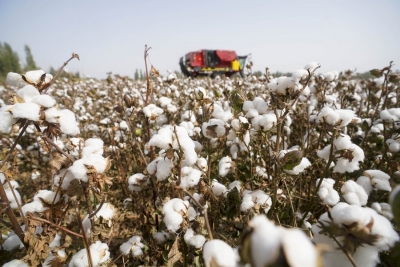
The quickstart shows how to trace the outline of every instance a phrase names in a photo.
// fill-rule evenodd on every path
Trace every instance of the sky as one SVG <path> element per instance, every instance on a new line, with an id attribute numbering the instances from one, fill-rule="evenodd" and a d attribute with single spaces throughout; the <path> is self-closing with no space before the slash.
<path id="1" fill-rule="evenodd" d="M 284 0 L 280 1 L 264 0 L 234 0 L 206 1 L 154 0 L 140 1 L 117 0 L 111 1 L 71 0 L 65 1 L 43 0 L 34 1 L 24 0 L 0 0 L 0 42 L 7 42 L 18 54 L 23 65 L 25 61 L 24 45 L 28 45 L 31 49 L 36 64 L 47 72 L 51 66 L 57 69 L 71 56 L 72 52 L 79 54 L 80 61 L 74 60 L 70 62 L 66 70 L 97 78 L 105 78 L 107 72 L 133 77 L 136 69 L 145 69 L 144 60 L 144 50 L 146 43 L 149 47 L 149 63 L 159 70 L 162 75 L 166 75 L 168 70 L 179 70 L 179 58 L 188 52 L 204 49 L 234 50 L 240 55 L 252 54 L 253 70 L 264 71 L 267 66 L 271 71 L 291 72 L 304 67 L 307 63 L 315 61 L 321 64 L 321 72 L 334 70 L 341 71 L 352 69 L 362 72 L 375 68 L 382 68 L 394 61 L 396 69 L 400 69 L 400 0 L 337 0 L 333 1 L 315 0 Z"/>

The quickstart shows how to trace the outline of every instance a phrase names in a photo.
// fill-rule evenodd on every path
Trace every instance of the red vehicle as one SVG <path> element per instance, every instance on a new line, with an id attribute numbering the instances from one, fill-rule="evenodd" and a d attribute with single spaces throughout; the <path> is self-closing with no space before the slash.
<path id="1" fill-rule="evenodd" d="M 236 52 L 227 50 L 199 50 L 199 51 L 187 53 L 185 56 L 180 58 L 179 64 L 181 68 L 182 73 L 187 76 L 195 77 L 200 75 L 205 76 L 205 75 L 213 77 L 224 74 L 229 77 L 232 76 L 239 76 L 244 77 L 247 64 L 249 64 L 251 59 L 251 54 L 246 56 L 237 56 Z"/>

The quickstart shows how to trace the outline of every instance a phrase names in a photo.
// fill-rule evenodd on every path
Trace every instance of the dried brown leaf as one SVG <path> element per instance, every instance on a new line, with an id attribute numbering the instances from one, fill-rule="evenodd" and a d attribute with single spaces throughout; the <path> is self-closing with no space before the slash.
<path id="1" fill-rule="evenodd" d="M 174 266 L 175 263 L 178 262 L 182 254 L 179 250 L 178 242 L 178 238 L 176 238 L 168 254 L 168 258 L 167 267 L 170 267 Z"/>

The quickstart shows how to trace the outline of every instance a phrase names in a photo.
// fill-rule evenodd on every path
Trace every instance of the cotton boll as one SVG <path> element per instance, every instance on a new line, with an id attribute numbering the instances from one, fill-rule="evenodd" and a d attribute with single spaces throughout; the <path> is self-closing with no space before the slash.
<path id="1" fill-rule="evenodd" d="M 15 259 L 11 261 L 4 264 L 3 267 L 29 267 L 28 264 L 21 260 Z"/>
<path id="2" fill-rule="evenodd" d="M 17 248 L 17 247 L 20 249 L 24 248 L 24 245 L 18 236 L 12 231 L 5 237 L 3 235 L 3 239 L 5 239 L 2 245 L 2 249 L 6 250 L 7 251 L 11 251 Z"/>
<path id="3" fill-rule="evenodd" d="M 35 84 L 37 84 L 41 81 L 43 73 L 44 75 L 45 73 L 44 84 L 45 84 L 49 83 L 52 79 L 54 77 L 50 74 L 46 74 L 43 70 L 33 70 L 25 73 L 25 76 L 27 80 Z"/>
<path id="4" fill-rule="evenodd" d="M 146 117 L 147 117 L 151 120 L 155 120 L 158 116 L 164 112 L 164 110 L 160 108 L 153 104 L 149 104 L 149 105 L 143 108 L 143 111 Z"/>
<path id="5" fill-rule="evenodd" d="M 232 161 L 230 157 L 228 156 L 221 158 L 220 162 L 219 163 L 219 172 L 220 176 L 225 177 L 229 172 L 232 165 Z"/>
<path id="6" fill-rule="evenodd" d="M 132 252 L 132 256 L 135 257 L 142 255 L 143 255 L 142 247 L 143 249 L 145 245 L 140 242 L 141 238 L 140 236 L 132 236 L 128 241 L 124 243 L 120 246 L 120 250 L 122 254 L 127 255 L 131 252 Z"/>
<path id="7" fill-rule="evenodd" d="M 201 171 L 199 171 L 199 170 L 187 167 L 183 167 L 190 169 L 187 174 L 183 176 L 181 182 L 180 186 L 185 189 L 196 186 L 198 183 L 201 177 Z"/>
<path id="8" fill-rule="evenodd" d="M 40 200 L 36 200 L 32 202 L 26 204 L 21 207 L 23 213 L 25 216 L 27 212 L 35 213 L 36 212 L 43 212 L 48 209 L 49 209 L 49 207 L 45 207 L 41 201 Z"/>
<path id="9" fill-rule="evenodd" d="M 371 180 L 371 184 L 373 185 L 375 189 L 381 190 L 388 191 L 390 192 L 392 189 L 389 182 L 390 176 L 387 174 L 379 170 L 366 170 L 365 172 L 364 170 L 364 175 L 368 176 Z"/>
<path id="10" fill-rule="evenodd" d="M 12 72 L 9 72 L 7 75 L 6 80 L 7 84 L 14 87 L 20 88 L 28 84 L 22 79 L 22 78 L 21 74 L 16 73 Z"/>
<path id="11" fill-rule="evenodd" d="M 311 73 L 315 71 L 315 70 L 321 66 L 319 63 L 315 62 L 311 62 L 307 64 L 304 68 L 304 69 L 309 71 Z"/>
<path id="12" fill-rule="evenodd" d="M 323 178 L 323 180 L 319 189 L 318 192 L 319 197 L 320 197 L 324 204 L 332 206 L 336 205 L 340 200 L 340 198 L 338 192 L 332 187 L 335 183 L 334 179 L 328 178 Z M 321 179 L 317 179 L 316 184 L 317 185 L 319 184 L 320 180 Z"/>
<path id="13" fill-rule="evenodd" d="M 85 141 L 85 144 L 82 150 L 82 156 L 88 156 L 92 154 L 96 154 L 101 155 L 103 154 L 103 147 L 104 143 L 103 140 L 102 140 L 98 138 L 90 138 Z"/>
<path id="14" fill-rule="evenodd" d="M 340 123 L 339 126 L 342 127 L 347 126 L 353 119 L 355 115 L 355 111 L 351 110 L 341 109 L 337 110 L 334 111 L 339 115 L 340 120 L 339 118 Z"/>
<path id="15" fill-rule="evenodd" d="M 268 103 L 264 101 L 265 100 L 260 97 L 254 97 L 256 98 L 253 101 L 254 110 L 255 109 L 257 110 L 259 114 L 264 114 L 268 112 L 269 107 Z"/>
<path id="16" fill-rule="evenodd" d="M 194 247 L 198 249 L 202 247 L 206 240 L 204 236 L 202 235 L 195 235 L 193 230 L 190 228 L 188 229 L 187 229 L 185 234 L 184 237 L 186 244 Z"/>
<path id="17" fill-rule="evenodd" d="M 226 133 L 225 124 L 222 120 L 218 119 L 212 119 L 207 122 L 204 122 L 202 125 L 202 132 L 205 137 L 210 139 L 213 138 L 219 138 L 225 135 Z"/>
<path id="18" fill-rule="evenodd" d="M 399 152 L 400 150 L 400 142 L 399 142 L 396 140 L 392 139 L 388 139 L 386 142 L 386 143 L 388 146 L 390 152 L 395 153 Z"/>
<path id="19" fill-rule="evenodd" d="M 161 232 L 157 232 L 153 234 L 153 238 L 158 244 L 162 244 L 166 242 L 166 241 L 169 237 L 169 234 L 163 231 Z"/>
<path id="20" fill-rule="evenodd" d="M 368 200 L 368 196 L 363 187 L 352 180 L 347 180 L 341 188 L 341 192 L 343 196 L 347 203 L 362 206 L 366 205 Z"/>
<path id="21" fill-rule="evenodd" d="M 172 231 L 175 232 L 179 229 L 182 222 L 183 222 L 183 218 L 181 214 L 182 213 L 186 214 L 189 206 L 189 202 L 176 198 L 174 198 L 165 203 L 162 210 L 162 213 L 164 216 L 163 220 L 166 225 L 167 229 Z"/>
<path id="22" fill-rule="evenodd" d="M 214 195 L 219 196 L 228 192 L 227 188 L 222 184 L 220 183 L 215 179 L 213 179 L 211 188 Z"/>
<path id="23" fill-rule="evenodd" d="M 293 228 L 289 229 L 281 228 L 281 242 L 284 253 L 289 266 L 295 267 L 314 266 L 314 267 L 319 266 L 318 261 L 319 256 L 317 252 L 316 248 L 304 232 L 298 229 Z"/>
<path id="24" fill-rule="evenodd" d="M 366 176 L 361 176 L 356 180 L 357 184 L 358 184 L 363 187 L 363 188 L 367 194 L 368 195 L 369 195 L 373 188 L 372 187 L 370 178 Z"/>
<path id="25" fill-rule="evenodd" d="M 33 199 L 35 200 L 33 201 L 41 201 L 41 200 L 48 204 L 57 203 L 59 202 L 60 198 L 60 194 L 55 194 L 57 193 L 49 190 L 39 190 L 35 195 Z"/>
<path id="26" fill-rule="evenodd" d="M 9 105 L 7 105 L 0 108 L 0 132 L 5 133 L 9 133 L 11 130 L 13 124 L 17 121 L 9 111 L 13 106 Z"/>
<path id="27" fill-rule="evenodd" d="M 292 170 L 284 169 L 283 168 L 284 172 L 285 172 L 291 175 L 298 175 L 304 171 L 304 170 L 310 166 L 311 166 L 311 162 L 305 157 L 303 157 L 300 163 L 301 164 L 296 165 Z"/>
<path id="28" fill-rule="evenodd" d="M 236 255 L 233 249 L 227 244 L 221 240 L 216 239 L 209 241 L 204 245 L 203 250 L 203 257 L 205 266 L 208 267 L 216 266 L 221 267 L 236 267 L 237 265 Z"/>
<path id="29" fill-rule="evenodd" d="M 302 80 L 306 79 L 308 75 L 308 71 L 305 69 L 299 69 L 294 72 L 293 71 L 292 78 L 296 84 Z"/>
<path id="30" fill-rule="evenodd" d="M 93 265 L 96 266 L 108 260 L 110 255 L 107 244 L 101 242 L 101 241 L 97 241 L 91 245 L 90 246 L 90 251 Z M 71 267 L 78 267 L 87 266 L 88 262 L 87 250 L 84 248 L 76 253 L 72 258 L 68 266 Z"/>
<path id="31" fill-rule="evenodd" d="M 79 134 L 80 132 L 78 124 L 76 121 L 75 116 L 75 114 L 71 111 L 67 109 L 62 109 L 64 110 L 59 110 L 59 115 L 60 117 L 59 122 L 61 131 L 66 134 L 74 136 Z"/>
<path id="32" fill-rule="evenodd" d="M 40 107 L 38 104 L 30 102 L 26 102 L 28 103 L 18 103 L 14 105 L 12 109 L 12 113 L 14 118 L 21 118 L 30 120 L 34 121 L 38 121 L 40 116 Z"/>
<path id="33" fill-rule="evenodd" d="M 51 96 L 47 95 L 36 95 L 38 96 L 34 96 L 31 102 L 35 103 L 41 106 L 46 108 L 50 108 L 54 106 L 56 103 L 56 102 Z"/>
<path id="34" fill-rule="evenodd" d="M 266 113 L 268 114 L 263 114 L 259 121 L 260 128 L 262 128 L 262 130 L 267 131 L 274 127 L 277 123 L 277 119 L 275 114 L 271 113 Z"/>
<path id="35" fill-rule="evenodd" d="M 395 217 L 393 215 L 391 206 L 387 203 L 381 203 L 375 202 L 371 204 L 371 208 L 373 209 L 379 214 L 385 217 L 389 220 L 391 220 Z"/>
<path id="36" fill-rule="evenodd" d="M 34 98 L 35 97 L 40 96 L 40 95 L 39 91 L 33 86 L 31 85 L 27 85 L 17 91 L 16 94 L 18 96 L 24 100 L 26 102 L 31 102 Z"/>
<path id="37" fill-rule="evenodd" d="M 326 106 L 324 107 L 323 107 L 318 115 L 317 120 L 320 123 L 327 123 L 331 125 L 336 125 L 338 122 L 340 118 L 340 115 L 331 108 L 327 106 Z"/>
<path id="38" fill-rule="evenodd" d="M 129 190 L 134 191 L 141 191 L 141 189 L 140 184 L 145 177 L 145 175 L 141 173 L 136 173 L 128 178 L 128 185 Z"/>
<path id="39" fill-rule="evenodd" d="M 214 103 L 214 109 L 212 115 L 214 118 L 222 120 L 224 122 L 226 122 L 232 118 L 232 113 L 229 111 L 224 111 L 222 107 L 222 106 L 219 105 Z"/>

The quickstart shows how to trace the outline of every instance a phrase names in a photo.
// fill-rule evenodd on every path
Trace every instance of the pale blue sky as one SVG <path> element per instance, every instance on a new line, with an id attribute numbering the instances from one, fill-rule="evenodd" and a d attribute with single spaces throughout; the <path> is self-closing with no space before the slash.
<path id="1" fill-rule="evenodd" d="M 24 45 L 28 44 L 32 50 L 36 63 L 46 71 L 52 66 L 58 68 L 74 52 L 80 55 L 81 61 L 72 61 L 66 69 L 99 78 L 106 78 L 106 72 L 111 71 L 116 74 L 133 76 L 135 69 L 144 69 L 143 52 L 145 43 L 151 46 L 150 61 L 165 76 L 167 69 L 179 70 L 178 61 L 184 53 L 201 49 L 226 49 L 235 50 L 240 54 L 252 53 L 255 70 L 264 70 L 267 66 L 273 71 L 293 71 L 315 60 L 322 65 L 321 71 L 342 70 L 353 68 L 363 71 L 386 66 L 392 60 L 396 63 L 396 68 L 400 70 L 400 0 L 337 0 L 333 1 L 315 0 L 301 0 L 281 1 L 257 0 L 190 1 L 168 0 L 128 1 L 122 0 L 108 1 L 70 0 L 66 1 L 42 0 L 35 1 L 21 0 L 0 0 L 0 41 L 9 43 L 18 53 L 23 63 L 25 57 Z"/>

